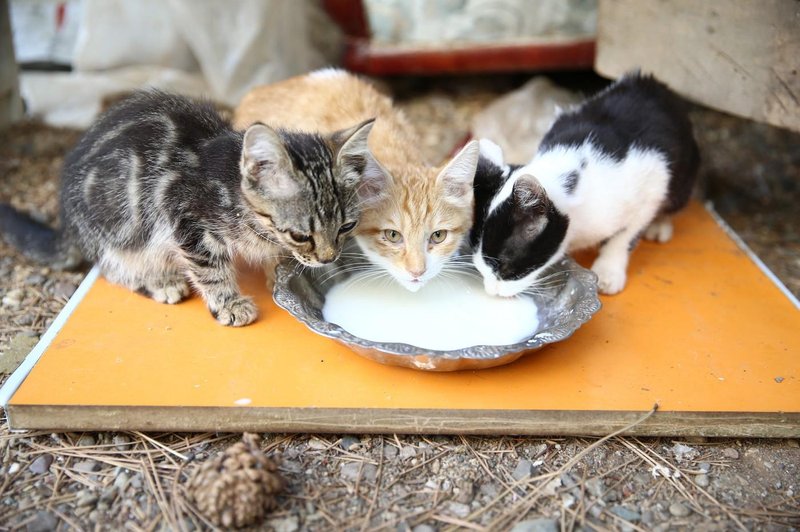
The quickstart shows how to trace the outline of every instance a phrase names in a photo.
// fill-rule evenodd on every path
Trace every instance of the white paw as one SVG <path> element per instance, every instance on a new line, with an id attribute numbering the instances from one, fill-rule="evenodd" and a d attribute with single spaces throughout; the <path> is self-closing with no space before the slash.
<path id="1" fill-rule="evenodd" d="M 673 227 L 670 219 L 665 218 L 654 220 L 645 230 L 643 235 L 646 240 L 652 241 L 656 241 L 660 243 L 666 243 L 672 238 L 673 232 Z"/>
<path id="2" fill-rule="evenodd" d="M 235 327 L 247 325 L 253 322 L 256 318 L 258 313 L 255 304 L 248 298 L 240 296 L 227 302 L 217 313 L 211 312 L 220 324 Z"/>
<path id="3" fill-rule="evenodd" d="M 592 269 L 598 277 L 598 286 L 599 290 L 602 294 L 611 295 L 619 293 L 625 287 L 626 281 L 626 273 L 625 269 L 607 264 L 599 263 L 595 263 L 592 267 Z"/>
<path id="4" fill-rule="evenodd" d="M 160 303 L 175 304 L 183 300 L 188 296 L 190 291 L 189 286 L 184 280 L 176 280 L 162 286 L 156 287 L 148 287 L 148 291 L 150 292 L 152 299 Z"/>

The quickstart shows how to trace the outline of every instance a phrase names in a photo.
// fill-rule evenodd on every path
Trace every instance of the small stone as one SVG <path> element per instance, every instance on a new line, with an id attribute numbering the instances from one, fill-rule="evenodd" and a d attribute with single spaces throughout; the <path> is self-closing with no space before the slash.
<path id="1" fill-rule="evenodd" d="M 605 490 L 605 487 L 603 479 L 599 477 L 593 477 L 585 481 L 585 486 L 587 490 L 593 497 L 597 498 L 601 498 Z"/>
<path id="2" fill-rule="evenodd" d="M 136 475 L 131 478 L 130 483 L 129 485 L 135 490 L 140 490 L 143 484 L 142 478 L 138 475 Z"/>
<path id="3" fill-rule="evenodd" d="M 610 512 L 627 521 L 632 522 L 638 522 L 641 518 L 641 514 L 637 511 L 628 507 L 620 505 L 613 505 L 609 510 Z"/>
<path id="4" fill-rule="evenodd" d="M 114 480 L 113 486 L 119 490 L 123 490 L 126 486 L 129 480 L 129 474 L 123 471 L 118 474 Z"/>
<path id="5" fill-rule="evenodd" d="M 30 326 L 35 322 L 36 318 L 35 314 L 30 313 L 26 313 L 19 316 L 14 320 L 18 325 L 23 326 Z"/>
<path id="6" fill-rule="evenodd" d="M 113 486 L 106 486 L 101 493 L 99 498 L 99 502 L 97 508 L 103 510 L 108 509 L 109 505 L 116 497 L 115 490 Z"/>
<path id="7" fill-rule="evenodd" d="M 77 499 L 76 504 L 79 507 L 94 506 L 98 499 L 98 495 L 85 491 L 81 491 Z"/>
<path id="8" fill-rule="evenodd" d="M 35 514 L 34 519 L 27 524 L 27 532 L 50 532 L 57 529 L 58 521 L 57 517 L 49 512 L 45 511 L 40 511 Z"/>
<path id="9" fill-rule="evenodd" d="M 727 458 L 734 459 L 738 459 L 739 457 L 739 453 L 736 449 L 732 448 L 725 448 L 722 452 L 723 456 Z"/>
<path id="10" fill-rule="evenodd" d="M 519 481 L 530 476 L 532 469 L 532 464 L 530 460 L 524 459 L 520 459 L 517 464 L 513 472 L 512 471 L 512 476 L 515 480 Z"/>
<path id="11" fill-rule="evenodd" d="M 317 450 L 325 450 L 330 446 L 326 443 L 316 438 L 311 438 L 307 445 L 308 449 Z"/>
<path id="12" fill-rule="evenodd" d="M 690 458 L 698 453 L 696 451 L 694 448 L 678 443 L 676 443 L 672 448 L 673 455 L 680 461 L 686 458 Z"/>
<path id="13" fill-rule="evenodd" d="M 7 470 L 8 475 L 13 475 L 17 473 L 21 468 L 20 464 L 15 462 L 11 464 L 10 464 Z"/>
<path id="14" fill-rule="evenodd" d="M 511 530 L 511 532 L 558 532 L 559 526 L 555 519 L 539 518 L 517 522 Z"/>
<path id="15" fill-rule="evenodd" d="M 296 532 L 300 528 L 299 524 L 299 520 L 297 516 L 291 516 L 280 519 L 273 519 L 268 521 L 268 523 L 272 529 L 273 529 L 277 532 Z"/>
<path id="16" fill-rule="evenodd" d="M 412 458 L 416 456 L 416 449 L 412 446 L 404 446 L 400 449 L 399 456 L 401 460 L 406 460 Z"/>
<path id="17" fill-rule="evenodd" d="M 479 488 L 479 493 L 490 499 L 494 498 L 498 495 L 499 491 L 498 485 L 493 482 L 486 482 L 488 483 L 481 484 Z"/>
<path id="18" fill-rule="evenodd" d="M 784 377 L 780 376 L 778 376 L 774 378 L 774 379 L 776 383 L 781 383 L 785 380 Z"/>
<path id="19" fill-rule="evenodd" d="M 85 473 L 91 473 L 95 472 L 100 469 L 100 465 L 94 460 L 90 459 L 86 459 L 78 462 L 73 466 L 75 470 Z"/>
<path id="20" fill-rule="evenodd" d="M 545 484 L 542 490 L 543 495 L 551 496 L 555 495 L 556 490 L 561 487 L 562 483 L 561 479 L 558 476 Z"/>
<path id="21" fill-rule="evenodd" d="M 32 273 L 25 278 L 25 284 L 29 286 L 40 286 L 44 284 L 46 280 L 45 276 L 39 273 Z"/>
<path id="22" fill-rule="evenodd" d="M 9 374 L 14 371 L 36 345 L 38 341 L 37 337 L 32 337 L 24 333 L 18 333 L 10 341 L 5 351 L 0 354 L 0 373 L 5 373 Z"/>
<path id="23" fill-rule="evenodd" d="M 677 503 L 672 503 L 669 507 L 669 511 L 672 516 L 677 517 L 687 517 L 691 513 L 690 509 L 680 502 L 675 502 Z"/>
<path id="24" fill-rule="evenodd" d="M 394 445 L 388 445 L 384 447 L 383 453 L 384 457 L 388 460 L 393 460 L 398 456 L 399 450 Z"/>
<path id="25" fill-rule="evenodd" d="M 458 517 L 465 518 L 470 514 L 471 510 L 469 505 L 457 502 L 450 501 L 448 505 L 449 512 L 454 515 Z"/>
<path id="26" fill-rule="evenodd" d="M 345 450 L 352 450 L 361 446 L 361 440 L 353 436 L 348 435 L 341 438 L 340 444 L 341 448 Z"/>
<path id="27" fill-rule="evenodd" d="M 694 479 L 696 484 L 700 487 L 707 487 L 709 484 L 709 479 L 707 475 L 705 474 L 699 474 Z"/>
<path id="28" fill-rule="evenodd" d="M 93 435 L 89 434 L 83 434 L 78 440 L 76 445 L 81 446 L 87 447 L 96 445 L 96 439 Z"/>
<path id="29" fill-rule="evenodd" d="M 412 530 L 412 532 L 436 532 L 436 529 L 429 525 L 425 524 L 420 524 L 415 526 Z"/>
<path id="30" fill-rule="evenodd" d="M 653 524 L 655 520 L 655 515 L 653 511 L 651 510 L 644 510 L 641 515 L 641 521 L 644 525 L 648 525 L 649 526 Z"/>
<path id="31" fill-rule="evenodd" d="M 531 456 L 535 458 L 540 456 L 544 454 L 546 452 L 547 448 L 547 444 L 546 443 L 542 443 L 534 446 L 531 450 Z"/>
<path id="32" fill-rule="evenodd" d="M 711 470 L 711 464 L 710 464 L 706 462 L 701 462 L 699 465 L 699 469 L 706 473 Z"/>
<path id="33" fill-rule="evenodd" d="M 362 474 L 363 478 L 369 481 L 375 481 L 377 477 L 378 467 L 373 464 L 364 464 L 362 470 Z"/>
<path id="34" fill-rule="evenodd" d="M 458 492 L 455 498 L 456 502 L 467 504 L 473 500 L 474 496 L 474 484 L 470 480 L 464 479 L 457 479 L 455 482 Z"/>
<path id="35" fill-rule="evenodd" d="M 362 479 L 373 481 L 377 478 L 377 467 L 373 464 L 354 462 L 342 464 L 340 472 L 341 475 L 344 479 L 356 481 L 360 475 Z"/>
<path id="36" fill-rule="evenodd" d="M 561 506 L 565 509 L 570 508 L 574 505 L 576 501 L 575 496 L 569 493 L 563 493 L 561 496 Z"/>
<path id="37" fill-rule="evenodd" d="M 33 461 L 29 467 L 29 470 L 34 474 L 40 474 L 47 473 L 53 461 L 53 456 L 49 454 L 43 454 L 38 457 Z"/>
<path id="38" fill-rule="evenodd" d="M 55 284 L 53 288 L 53 294 L 56 298 L 63 299 L 69 299 L 76 289 L 76 285 L 72 283 L 62 281 Z"/>
<path id="39" fill-rule="evenodd" d="M 24 297 L 24 291 L 18 288 L 8 291 L 2 299 L 2 305 L 6 307 L 13 308 L 19 307 Z"/>
<path id="40" fill-rule="evenodd" d="M 131 444 L 130 446 L 131 441 L 130 437 L 125 434 L 116 434 L 113 438 L 112 442 L 117 450 L 121 451 L 125 451 L 131 449 Z"/>
<path id="41" fill-rule="evenodd" d="M 800 448 L 800 444 L 797 440 L 791 439 L 788 440 L 785 440 L 784 444 L 785 443 L 787 447 L 792 448 Z"/>

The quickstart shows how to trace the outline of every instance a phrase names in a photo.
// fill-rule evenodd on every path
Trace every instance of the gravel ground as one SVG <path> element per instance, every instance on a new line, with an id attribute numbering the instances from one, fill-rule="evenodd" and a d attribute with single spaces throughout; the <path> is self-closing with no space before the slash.
<path id="1" fill-rule="evenodd" d="M 265 434 L 261 447 L 278 458 L 287 487 L 266 524 L 276 530 L 385 529 L 425 531 L 455 529 L 535 531 L 574 530 L 725 530 L 738 529 L 783 530 L 800 528 L 800 446 L 796 440 L 737 440 L 609 438 L 605 440 L 495 437 L 341 436 Z M 0 530 L 109 529 L 154 530 L 212 528 L 198 514 L 184 488 L 186 477 L 195 466 L 239 439 L 237 434 L 45 433 L 11 434 L 4 421 L 0 431 Z M 800 136 L 699 108 L 692 113 L 703 154 L 702 189 L 728 221 L 795 294 L 800 294 L 800 227 L 796 213 L 800 191 Z M 40 336 L 77 286 L 84 272 L 55 272 L 27 261 L 0 242 L 0 382 Z M 50 223 L 57 220 L 57 176 L 64 153 L 76 140 L 78 133 L 22 123 L 0 135 L 0 201 L 9 201 Z M 441 148 L 467 136 L 470 117 L 498 93 L 484 82 L 453 81 L 431 89 L 414 88 L 400 103 L 425 133 L 425 148 L 432 159 L 445 155 Z"/>

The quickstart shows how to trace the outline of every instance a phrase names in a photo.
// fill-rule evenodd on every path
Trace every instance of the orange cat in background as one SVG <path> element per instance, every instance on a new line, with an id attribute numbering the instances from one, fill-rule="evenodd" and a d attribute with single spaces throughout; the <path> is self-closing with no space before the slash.
<path id="1" fill-rule="evenodd" d="M 241 130 L 257 121 L 271 126 L 310 132 L 330 133 L 376 117 L 368 140 L 369 148 L 376 161 L 367 161 L 362 184 L 368 190 L 362 194 L 366 202 L 360 222 L 354 232 L 357 243 L 370 261 L 385 270 L 405 288 L 416 291 L 447 267 L 458 268 L 455 256 L 473 221 L 473 180 L 478 160 L 479 150 L 477 142 L 471 142 L 442 167 L 429 166 L 422 157 L 419 142 L 405 116 L 393 107 L 391 99 L 379 93 L 372 85 L 342 70 L 326 69 L 280 82 L 255 88 L 245 96 L 235 112 L 234 126 Z"/>

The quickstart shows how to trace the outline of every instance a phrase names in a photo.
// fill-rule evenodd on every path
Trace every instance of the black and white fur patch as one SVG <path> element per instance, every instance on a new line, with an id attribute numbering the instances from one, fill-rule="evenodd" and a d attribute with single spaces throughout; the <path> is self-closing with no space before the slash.
<path id="1" fill-rule="evenodd" d="M 699 163 L 698 151 L 684 104 L 665 86 L 651 77 L 636 73 L 627 75 L 575 108 L 560 115 L 543 139 L 536 155 L 530 163 L 513 171 L 484 208 L 479 211 L 476 186 L 476 230 L 472 237 L 473 262 L 482 274 L 487 292 L 507 296 L 517 294 L 535 283 L 545 268 L 556 261 L 567 251 L 602 244 L 593 269 L 598 275 L 601 292 L 612 293 L 620 291 L 625 284 L 627 263 L 632 244 L 657 217 L 662 225 L 666 217 L 685 206 L 690 196 Z M 497 147 L 482 140 L 482 150 L 494 166 L 488 166 L 487 175 L 495 175 L 503 163 Z M 518 183 L 532 183 L 537 201 L 522 205 L 515 193 Z M 520 230 L 520 224 L 542 230 Z"/>

